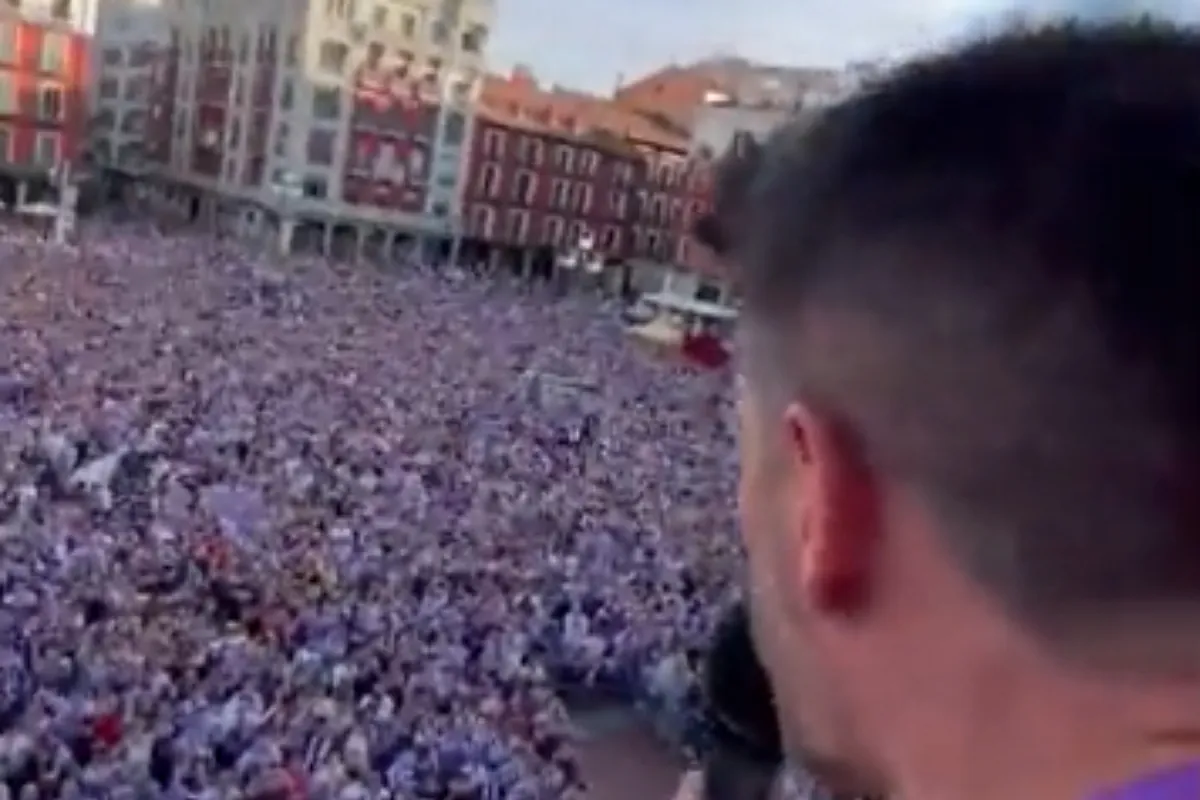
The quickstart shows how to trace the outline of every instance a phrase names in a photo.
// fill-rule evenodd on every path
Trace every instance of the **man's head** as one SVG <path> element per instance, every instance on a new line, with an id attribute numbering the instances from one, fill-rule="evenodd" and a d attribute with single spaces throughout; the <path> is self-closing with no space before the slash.
<path id="1" fill-rule="evenodd" d="M 835 783 L 875 790 L 894 775 L 880 735 L 886 725 L 915 729 L 963 698 L 956 671 L 995 666 L 997 686 L 1007 685 L 1008 656 L 1125 679 L 1200 673 L 1200 441 L 1200 36 L 1144 23 L 1129 27 L 1069 28 L 1016 33 L 911 66 L 813 121 L 798 120 L 726 165 L 718 183 L 715 212 L 696 232 L 732 267 L 743 293 L 742 514 L 750 565 L 757 642 L 774 683 L 789 743 Z"/>

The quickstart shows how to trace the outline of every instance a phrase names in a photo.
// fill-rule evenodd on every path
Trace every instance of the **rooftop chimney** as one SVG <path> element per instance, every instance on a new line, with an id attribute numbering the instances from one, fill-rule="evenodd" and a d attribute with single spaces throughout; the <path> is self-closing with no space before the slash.
<path id="1" fill-rule="evenodd" d="M 538 86 L 538 81 L 532 69 L 527 64 L 518 64 L 513 67 L 510 77 L 510 82 L 515 85 L 525 88 L 537 90 Z"/>

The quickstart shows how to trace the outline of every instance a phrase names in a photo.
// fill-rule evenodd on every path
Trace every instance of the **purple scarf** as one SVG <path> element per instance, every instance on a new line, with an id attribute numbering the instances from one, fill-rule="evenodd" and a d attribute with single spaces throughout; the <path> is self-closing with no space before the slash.
<path id="1" fill-rule="evenodd" d="M 1125 785 L 1101 792 L 1093 796 L 1090 800 L 1200 800 L 1200 762 L 1192 762 L 1182 766 L 1154 773 L 1137 779 Z"/>

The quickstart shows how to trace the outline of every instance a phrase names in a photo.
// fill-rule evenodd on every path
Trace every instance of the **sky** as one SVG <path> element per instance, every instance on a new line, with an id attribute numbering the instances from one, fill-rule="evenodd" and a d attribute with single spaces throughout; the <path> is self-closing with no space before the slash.
<path id="1" fill-rule="evenodd" d="M 764 62 L 803 66 L 835 66 L 856 60 L 896 57 L 951 41 L 1014 13 L 1036 15 L 1074 12 L 1093 17 L 1122 13 L 1154 11 L 1191 20 L 1200 19 L 1200 0 L 496 0 L 498 13 L 489 57 L 495 69 L 504 71 L 519 63 L 528 64 L 543 81 L 591 91 L 609 92 L 623 75 L 627 81 L 673 61 L 684 63 L 716 54 L 737 55 Z"/>

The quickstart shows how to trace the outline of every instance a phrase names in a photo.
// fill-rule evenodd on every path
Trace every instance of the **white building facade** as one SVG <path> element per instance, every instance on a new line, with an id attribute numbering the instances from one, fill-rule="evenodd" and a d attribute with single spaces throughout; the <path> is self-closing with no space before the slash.
<path id="1" fill-rule="evenodd" d="M 89 134 L 89 149 L 95 164 L 103 168 L 112 168 L 136 174 L 146 169 L 145 147 L 155 65 L 164 55 L 169 44 L 170 30 L 163 0 L 93 0 L 97 4 L 93 48 L 93 77 L 90 96 L 92 112 Z"/>
<path id="2" fill-rule="evenodd" d="M 495 15 L 495 0 L 166 0 L 169 54 L 155 69 L 156 98 L 149 111 L 159 139 L 154 148 L 167 181 L 220 202 L 256 206 L 279 222 L 289 243 L 296 227 L 317 226 L 328 250 L 339 237 L 349 236 L 360 250 L 369 245 L 387 248 L 398 235 L 452 238 L 457 225 L 474 102 L 483 74 L 486 43 Z"/>

